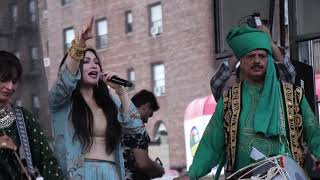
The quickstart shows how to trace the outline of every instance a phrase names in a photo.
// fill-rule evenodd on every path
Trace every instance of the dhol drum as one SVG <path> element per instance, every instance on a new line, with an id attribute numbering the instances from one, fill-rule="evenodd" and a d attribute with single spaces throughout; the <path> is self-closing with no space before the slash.
<path id="1" fill-rule="evenodd" d="M 245 167 L 232 174 L 225 179 L 229 180 L 284 180 L 308 180 L 308 176 L 306 175 L 304 170 L 292 159 L 290 157 L 279 155 L 280 156 L 276 156 L 265 159 L 258 162 Z"/>

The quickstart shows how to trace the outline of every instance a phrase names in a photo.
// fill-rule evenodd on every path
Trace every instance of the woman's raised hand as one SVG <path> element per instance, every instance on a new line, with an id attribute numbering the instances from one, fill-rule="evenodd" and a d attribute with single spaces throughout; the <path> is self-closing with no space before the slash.
<path id="1" fill-rule="evenodd" d="M 81 44 L 83 44 L 89 39 L 93 38 L 93 27 L 94 17 L 91 17 L 89 24 L 84 28 L 83 28 L 79 34 L 77 41 Z"/>

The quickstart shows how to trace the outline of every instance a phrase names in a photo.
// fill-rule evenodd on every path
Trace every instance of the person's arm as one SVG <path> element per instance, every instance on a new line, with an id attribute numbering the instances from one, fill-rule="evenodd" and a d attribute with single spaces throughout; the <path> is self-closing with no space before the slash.
<path id="1" fill-rule="evenodd" d="M 236 57 L 234 56 L 231 57 L 227 59 L 225 59 L 223 63 L 221 63 L 218 69 L 214 74 L 212 78 L 211 77 L 210 85 L 212 93 L 216 101 L 218 101 L 221 96 L 223 92 L 223 90 L 228 79 L 230 78 L 231 74 L 235 67 L 238 61 Z"/>
<path id="2" fill-rule="evenodd" d="M 214 166 L 218 165 L 225 151 L 224 123 L 223 116 L 223 101 L 221 97 L 217 106 L 215 112 L 212 117 L 204 132 L 198 147 L 191 166 L 190 167 L 188 173 L 187 171 L 187 176 L 192 180 L 197 179 L 209 173 Z"/>
<path id="3" fill-rule="evenodd" d="M 110 87 L 114 90 L 115 90 L 115 92 L 119 98 L 121 105 L 120 109 L 119 110 L 124 113 L 127 113 L 129 111 L 130 107 L 130 99 L 128 97 L 127 90 L 122 86 L 118 84 L 112 83 L 111 80 L 112 77 L 117 76 L 115 73 L 111 72 L 103 72 L 102 80 Z"/>
<path id="4" fill-rule="evenodd" d="M 95 18 L 91 17 L 89 24 L 80 32 L 78 37 L 72 42 L 72 46 L 69 50 L 67 58 L 65 63 L 66 63 L 68 69 L 72 74 L 76 74 L 78 72 L 80 63 L 84 55 L 85 54 L 79 54 L 78 55 L 77 49 L 83 49 L 78 52 L 84 51 L 82 52 L 85 53 L 84 52 L 86 48 L 86 41 L 92 38 L 93 38 L 93 25 L 94 19 Z M 71 55 L 73 51 L 74 52 L 76 53 L 73 55 Z M 71 52 L 69 51 L 72 50 Z"/>
<path id="5" fill-rule="evenodd" d="M 136 134 L 124 134 L 122 137 L 122 145 L 126 150 L 124 154 L 124 158 L 128 161 L 133 162 L 126 168 L 130 169 L 133 168 L 132 166 L 152 178 L 160 177 L 164 174 L 164 170 L 162 166 L 160 166 L 157 162 L 153 161 L 149 158 L 148 152 L 148 148 L 150 140 L 150 139 L 146 131 L 145 132 Z M 133 160 L 129 159 L 133 158 Z"/>
<path id="6" fill-rule="evenodd" d="M 272 55 L 275 60 L 280 63 L 283 63 L 284 61 L 284 55 L 281 51 L 279 47 L 273 42 L 272 43 Z"/>
<path id="7" fill-rule="evenodd" d="M 29 142 L 31 154 L 32 155 L 33 165 L 38 169 L 40 174 L 47 180 L 62 180 L 64 179 L 64 175 L 62 172 L 61 168 L 59 167 L 57 159 L 54 156 L 47 139 L 44 133 L 40 127 L 40 126 L 29 112 L 25 110 L 23 110 L 24 118 L 25 119 Z"/>
<path id="8" fill-rule="evenodd" d="M 66 104 L 71 101 L 72 92 L 76 87 L 78 80 L 80 80 L 80 72 L 75 75 L 74 75 L 68 70 L 65 64 L 60 68 L 58 77 L 52 86 L 49 91 L 49 95 L 48 99 L 50 111 L 54 112 L 62 107 Z"/>
<path id="9" fill-rule="evenodd" d="M 70 53 L 73 54 L 72 53 L 76 54 L 73 48 L 73 52 L 69 52 L 64 63 L 59 70 L 57 79 L 54 83 L 49 92 L 49 106 L 51 111 L 56 111 L 54 110 L 58 109 L 64 105 L 69 101 L 71 100 L 71 96 L 73 91 L 75 88 L 77 83 L 80 78 L 79 66 L 81 58 L 84 58 L 79 56 L 77 60 L 75 57 L 77 57 L 74 55 L 70 56 Z M 80 47 L 85 49 L 85 44 L 86 40 L 92 38 L 92 30 L 93 18 L 92 18 L 89 25 L 88 26 L 85 30 L 80 33 L 79 37 L 74 40 L 73 44 L 76 48 Z"/>
<path id="10" fill-rule="evenodd" d="M 146 130 L 140 117 L 140 115 L 137 109 L 130 99 L 128 109 L 125 113 L 122 109 L 122 105 L 120 100 L 119 97 L 111 95 L 112 100 L 113 100 L 116 105 L 118 109 L 117 119 L 121 126 L 122 130 L 122 134 L 141 134 L 145 132 Z"/>
<path id="11" fill-rule="evenodd" d="M 136 167 L 143 172 L 153 178 L 161 177 L 164 173 L 164 168 L 156 162 L 150 159 L 149 154 L 148 156 L 148 151 L 143 149 L 132 149 L 134 157 L 136 161 Z"/>
<path id="12" fill-rule="evenodd" d="M 116 93 L 118 96 L 120 100 L 122 107 L 122 109 L 121 110 L 125 113 L 129 111 L 130 107 L 130 100 L 128 96 L 127 92 L 124 87 L 120 86 L 117 90 L 116 88 Z"/>
<path id="13" fill-rule="evenodd" d="M 294 67 L 290 61 L 289 57 L 287 56 L 284 57 L 284 62 L 282 63 L 277 63 L 278 71 L 279 69 L 280 80 L 281 80 L 288 83 L 294 84 L 295 82 L 296 72 Z"/>
<path id="14" fill-rule="evenodd" d="M 282 52 L 279 46 L 277 46 L 273 41 L 272 43 L 272 39 L 270 31 L 266 26 L 262 25 L 258 27 L 257 28 L 263 31 L 269 35 L 272 45 L 272 55 L 275 60 L 278 67 L 280 78 L 279 76 L 280 80 L 281 80 L 288 83 L 294 84 L 295 80 L 296 72 L 294 67 L 291 63 L 289 58 L 285 54 L 285 52 Z"/>
<path id="15" fill-rule="evenodd" d="M 274 59 L 278 62 L 283 63 L 284 61 L 284 55 L 281 51 L 279 47 L 272 41 L 272 38 L 271 33 L 268 27 L 264 25 L 261 25 L 256 28 L 262 31 L 263 31 L 269 35 L 272 47 L 272 55 Z"/>

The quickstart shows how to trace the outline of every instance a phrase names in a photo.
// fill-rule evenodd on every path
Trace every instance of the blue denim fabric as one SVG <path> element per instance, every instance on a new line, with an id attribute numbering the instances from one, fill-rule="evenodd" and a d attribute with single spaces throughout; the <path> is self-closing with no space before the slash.
<path id="1" fill-rule="evenodd" d="M 118 167 L 115 164 L 104 161 L 89 161 L 85 160 L 84 167 L 85 179 L 88 180 L 118 180 L 120 179 L 118 171 Z"/>
<path id="2" fill-rule="evenodd" d="M 57 79 L 49 92 L 49 104 L 50 112 L 54 133 L 55 142 L 54 149 L 55 153 L 64 172 L 68 179 L 85 179 L 84 172 L 84 155 L 81 151 L 81 144 L 77 139 L 73 139 L 74 131 L 70 116 L 72 105 L 71 95 L 76 86 L 77 82 L 80 78 L 80 71 L 75 75 L 71 74 L 66 67 L 66 65 L 63 65 L 60 70 Z M 126 134 L 134 134 L 143 133 L 145 129 L 136 108 L 131 101 L 129 107 L 129 112 L 122 113 L 120 100 L 113 96 L 112 97 L 118 108 L 118 120 L 122 127 L 122 132 Z M 114 154 L 116 158 L 116 163 L 120 169 L 120 177 L 124 180 L 125 174 L 123 154 L 123 150 L 119 142 L 115 149 Z"/>

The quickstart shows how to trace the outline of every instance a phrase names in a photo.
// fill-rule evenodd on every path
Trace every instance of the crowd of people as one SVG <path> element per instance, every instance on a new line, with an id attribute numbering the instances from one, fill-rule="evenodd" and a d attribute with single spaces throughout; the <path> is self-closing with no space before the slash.
<path id="1" fill-rule="evenodd" d="M 153 114 L 160 108 L 156 98 L 152 92 L 147 90 L 141 90 L 130 99 L 124 87 L 109 80 L 118 74 L 104 71 L 102 67 L 104 60 L 100 59 L 95 49 L 88 47 L 87 43 L 93 36 L 93 17 L 88 24 L 73 41 L 67 53 L 62 59 L 56 79 L 49 93 L 49 110 L 54 132 L 54 145 L 52 150 L 41 128 L 30 112 L 24 108 L 11 103 L 12 97 L 21 79 L 22 69 L 20 61 L 14 54 L 4 51 L 0 51 L 0 179 L 10 180 L 43 178 L 47 179 L 126 180 L 142 180 L 161 177 L 165 172 L 161 164 L 151 159 L 148 154 L 150 139 L 144 125 Z M 271 36 L 268 28 L 262 25 L 257 28 L 242 26 L 231 29 L 227 37 L 227 41 L 234 55 L 222 63 L 210 82 L 212 93 L 218 103 L 215 111 L 205 131 L 198 147 L 192 164 L 186 174 L 176 178 L 177 180 L 198 179 L 207 174 L 216 166 L 225 167 L 226 174 L 232 174 L 238 170 L 256 162 L 251 156 L 252 148 L 257 149 L 267 157 L 278 155 L 284 155 L 290 157 L 303 167 L 305 152 L 303 143 L 307 142 L 308 148 L 316 159 L 320 161 L 320 128 L 301 88 L 293 85 L 296 73 L 289 59 L 271 40 Z M 226 87 L 226 82 L 235 70 L 237 74 L 236 81 L 232 87 Z M 235 65 L 240 62 L 239 66 L 235 69 Z M 220 177 L 218 172 L 214 177 Z M 316 168 L 320 169 L 319 164 Z"/>

